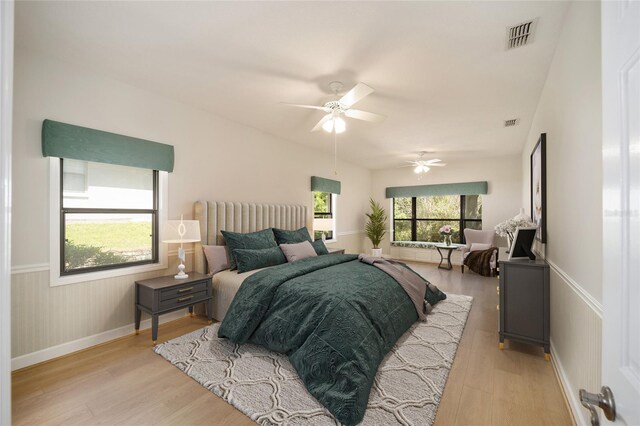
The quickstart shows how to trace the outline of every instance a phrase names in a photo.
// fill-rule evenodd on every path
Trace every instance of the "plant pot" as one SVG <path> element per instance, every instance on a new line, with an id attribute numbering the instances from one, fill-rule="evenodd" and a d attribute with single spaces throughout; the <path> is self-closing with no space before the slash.
<path id="1" fill-rule="evenodd" d="M 371 255 L 374 257 L 382 257 L 382 249 L 378 248 L 372 248 L 371 251 Z"/>

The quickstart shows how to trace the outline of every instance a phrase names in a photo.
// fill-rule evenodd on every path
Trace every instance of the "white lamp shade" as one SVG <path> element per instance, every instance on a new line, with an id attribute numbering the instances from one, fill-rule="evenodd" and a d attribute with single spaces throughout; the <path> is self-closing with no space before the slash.
<path id="1" fill-rule="evenodd" d="M 334 219 L 319 218 L 315 218 L 317 219 L 314 219 L 313 224 L 314 231 L 333 231 L 334 227 Z"/>
<path id="2" fill-rule="evenodd" d="M 182 243 L 197 242 L 201 240 L 200 234 L 199 221 L 195 220 L 167 220 L 163 227 L 163 243 Z"/>

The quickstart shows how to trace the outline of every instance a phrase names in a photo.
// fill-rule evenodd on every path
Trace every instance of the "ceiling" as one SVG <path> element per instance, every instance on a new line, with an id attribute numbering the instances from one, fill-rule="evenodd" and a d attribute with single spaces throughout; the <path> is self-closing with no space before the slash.
<path id="1" fill-rule="evenodd" d="M 447 160 L 514 154 L 522 150 L 555 48 L 568 4 L 563 2 L 218 2 L 18 2 L 16 9 L 16 44 L 103 72 L 117 79 L 171 97 L 281 138 L 333 152 L 333 136 L 324 132 L 309 133 L 323 112 L 282 106 L 279 102 L 321 105 L 332 97 L 327 83 L 340 79 L 347 90 L 361 80 L 376 91 L 357 104 L 356 108 L 385 115 L 387 119 L 380 124 L 347 120 L 347 132 L 338 136 L 339 156 L 372 169 L 395 167 L 415 158 L 420 150 L 435 151 L 426 157 Z M 505 51 L 506 28 L 538 17 L 533 43 L 513 50 Z M 519 126 L 503 128 L 504 119 L 520 118 Z"/>

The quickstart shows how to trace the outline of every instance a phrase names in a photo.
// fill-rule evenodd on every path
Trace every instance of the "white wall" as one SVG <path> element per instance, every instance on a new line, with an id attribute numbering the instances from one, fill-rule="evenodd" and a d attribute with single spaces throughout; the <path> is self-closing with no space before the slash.
<path id="1" fill-rule="evenodd" d="M 563 29 L 533 121 L 522 157 L 523 204 L 530 206 L 529 156 L 541 133 L 547 133 L 547 232 L 546 257 L 552 266 L 551 287 L 551 335 L 553 356 L 565 375 L 565 388 L 573 402 L 579 416 L 588 413 L 577 404 L 577 390 L 582 387 L 592 391 L 600 388 L 600 366 L 602 299 L 602 157 L 602 123 L 600 32 L 600 2 L 572 2 Z"/>
<path id="2" fill-rule="evenodd" d="M 518 214 L 521 204 L 522 177 L 521 168 L 521 157 L 517 155 L 461 161 L 452 161 L 442 168 L 433 168 L 425 175 L 420 180 L 410 167 L 379 170 L 372 171 L 372 196 L 388 209 L 391 218 L 390 200 L 385 198 L 385 187 L 484 181 L 488 181 L 488 194 L 482 196 L 483 208 L 483 229 L 492 229 L 499 223 Z M 389 254 L 389 240 L 387 237 L 382 246 L 384 252 Z"/>
<path id="3" fill-rule="evenodd" d="M 103 285 L 111 285 L 116 293 L 110 296 L 95 289 L 96 283 L 70 284 L 84 290 L 69 292 L 70 299 L 56 296 L 70 290 L 49 288 L 44 274 L 49 262 L 48 244 L 49 226 L 48 161 L 41 153 L 41 125 L 45 118 L 175 145 L 175 171 L 169 175 L 169 218 L 192 217 L 194 200 L 209 200 L 304 204 L 311 208 L 310 175 L 316 175 L 341 180 L 343 193 L 338 197 L 337 247 L 346 247 L 348 251 L 360 251 L 365 214 L 367 210 L 371 178 L 369 170 L 342 161 L 338 165 L 339 176 L 333 176 L 333 156 L 302 145 L 281 140 L 251 128 L 221 118 L 206 112 L 120 82 L 89 70 L 19 48 L 15 56 L 13 167 L 13 205 L 14 209 L 12 263 L 15 277 L 13 302 L 14 310 L 28 311 L 32 317 L 25 325 L 24 318 L 13 327 L 14 356 L 24 354 L 125 325 L 132 323 L 133 305 L 132 293 L 133 277 L 104 280 Z M 108 305 L 99 319 L 86 309 L 86 302 L 98 297 Z M 28 297 L 35 292 L 45 306 L 33 306 Z M 78 322 L 100 324 L 97 328 L 81 326 Z M 48 335 L 40 342 L 35 334 Z M 115 312 L 125 312 L 119 317 L 113 318 Z M 63 305 L 53 304 L 54 299 Z"/>

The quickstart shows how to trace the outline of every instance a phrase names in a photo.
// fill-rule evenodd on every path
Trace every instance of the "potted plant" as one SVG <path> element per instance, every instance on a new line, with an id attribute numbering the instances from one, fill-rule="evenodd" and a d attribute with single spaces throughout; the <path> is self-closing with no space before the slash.
<path id="1" fill-rule="evenodd" d="M 366 214 L 368 220 L 365 227 L 366 234 L 373 246 L 372 252 L 372 256 L 379 257 L 382 255 L 382 250 L 379 246 L 386 233 L 386 224 L 387 216 L 385 211 L 379 203 L 372 199 L 370 199 L 371 213 Z"/>

